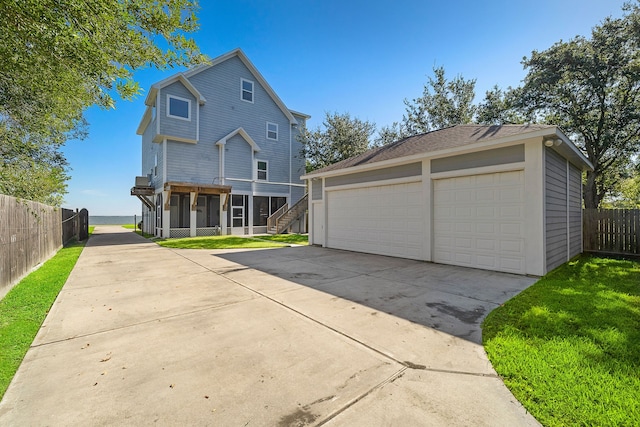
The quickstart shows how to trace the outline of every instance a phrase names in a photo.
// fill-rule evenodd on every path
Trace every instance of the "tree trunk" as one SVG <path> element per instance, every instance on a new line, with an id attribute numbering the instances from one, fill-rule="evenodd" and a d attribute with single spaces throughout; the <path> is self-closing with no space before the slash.
<path id="1" fill-rule="evenodd" d="M 587 171 L 586 178 L 587 176 L 586 182 L 583 189 L 584 203 L 586 209 L 591 209 L 598 208 L 600 202 L 600 198 L 597 187 L 596 182 L 596 173 L 593 171 Z"/>

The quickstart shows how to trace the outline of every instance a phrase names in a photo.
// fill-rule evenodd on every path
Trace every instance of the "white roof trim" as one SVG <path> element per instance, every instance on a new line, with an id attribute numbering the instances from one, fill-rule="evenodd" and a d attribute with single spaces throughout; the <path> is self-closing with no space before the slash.
<path id="1" fill-rule="evenodd" d="M 582 166 L 586 166 L 592 169 L 593 167 L 589 161 L 565 134 L 557 127 L 549 127 L 535 131 L 488 140 L 481 142 L 433 151 L 427 151 L 406 156 L 371 163 L 367 163 L 344 168 L 331 170 L 326 172 L 317 172 L 313 171 L 301 176 L 300 179 L 305 180 L 343 175 L 370 170 L 381 169 L 387 167 L 428 159 L 438 158 L 478 151 L 510 145 L 532 138 L 542 138 L 553 135 L 557 136 L 565 142 L 564 146 L 569 147 L 572 153 L 576 154 L 584 162 Z"/>
<path id="2" fill-rule="evenodd" d="M 136 131 L 137 136 L 138 135 L 142 135 L 151 121 L 152 111 L 152 107 L 148 106 L 147 106 L 144 113 L 140 123 Z"/>
<path id="3" fill-rule="evenodd" d="M 185 78 L 189 78 L 194 75 L 206 70 L 219 64 L 235 56 L 239 58 L 269 95 L 293 125 L 298 123 L 290 111 L 274 91 L 254 65 L 251 62 L 246 55 L 240 48 L 237 48 L 212 60 L 208 64 L 197 67 L 184 73 Z"/>
<path id="4" fill-rule="evenodd" d="M 293 110 L 290 109 L 289 111 L 294 115 L 301 116 L 299 117 L 303 117 L 307 120 L 311 118 L 311 116 L 307 114 Z"/>
<path id="5" fill-rule="evenodd" d="M 234 136 L 238 134 L 242 136 L 248 144 L 252 147 L 253 151 L 257 152 L 261 151 L 261 149 L 242 127 L 240 127 L 225 136 L 215 143 L 217 145 L 225 145 L 228 140 Z"/>
<path id="6" fill-rule="evenodd" d="M 182 83 L 185 87 L 195 98 L 200 105 L 204 105 L 206 101 L 204 97 L 187 78 L 184 73 L 181 72 L 158 82 L 152 85 L 150 90 L 145 100 L 145 105 L 151 106 L 155 103 L 156 99 L 156 93 L 161 89 L 173 83 L 178 81 Z"/>

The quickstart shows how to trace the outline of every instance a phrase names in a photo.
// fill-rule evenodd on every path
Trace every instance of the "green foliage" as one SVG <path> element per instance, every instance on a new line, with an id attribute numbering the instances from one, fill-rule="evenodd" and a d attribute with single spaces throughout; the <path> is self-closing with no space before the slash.
<path id="1" fill-rule="evenodd" d="M 485 93 L 484 101 L 477 106 L 477 115 L 475 121 L 480 124 L 487 125 L 520 124 L 532 121 L 532 118 L 528 117 L 518 108 L 518 104 L 521 97 L 521 88 L 508 88 L 505 92 L 496 85 L 493 88 Z"/>
<path id="2" fill-rule="evenodd" d="M 452 80 L 446 80 L 444 67 L 435 67 L 433 70 L 435 78 L 429 77 L 428 84 L 423 87 L 423 95 L 411 101 L 404 99 L 406 114 L 403 118 L 403 126 L 409 136 L 460 124 L 472 123 L 477 107 L 472 103 L 475 96 L 475 86 L 476 80 L 465 80 L 460 74 Z"/>
<path id="3" fill-rule="evenodd" d="M 608 208 L 640 209 L 640 170 L 638 170 L 640 163 L 634 168 L 628 169 L 628 173 L 618 181 L 614 183 L 613 188 L 602 201 L 601 206 Z"/>
<path id="4" fill-rule="evenodd" d="M 195 14 L 197 6 L 196 0 L 172 0 L 165 2 L 146 0 L 99 0 L 88 3 L 69 0 L 8 0 L 3 3 L 0 19 L 0 175 L 3 185 L 1 191 L 17 197 L 58 204 L 66 190 L 67 163 L 59 150 L 68 138 L 81 138 L 86 135 L 83 111 L 94 104 L 103 108 L 115 108 L 114 96 L 130 99 L 140 90 L 133 78 L 134 70 L 148 66 L 163 68 L 193 64 L 202 60 L 195 43 L 183 34 L 198 29 Z"/>
<path id="5" fill-rule="evenodd" d="M 584 256 L 556 269 L 529 288 L 489 314 L 483 324 L 483 341 L 488 355 L 494 367 L 518 400 L 545 426 L 580 425 L 629 425 L 640 418 L 640 378 L 638 362 L 640 351 L 640 263 L 636 262 Z"/>
<path id="6" fill-rule="evenodd" d="M 15 286 L 0 302 L 0 367 L 0 400 L 4 394 L 52 305 L 74 266 L 84 247 L 84 242 L 73 244 L 63 248 L 49 260 Z"/>
<path id="7" fill-rule="evenodd" d="M 327 113 L 323 122 L 323 128 L 319 127 L 314 130 L 302 129 L 298 139 L 303 146 L 301 154 L 307 159 L 307 172 L 321 168 L 367 151 L 370 144 L 370 139 L 375 131 L 375 124 L 370 122 L 351 117 L 349 113 Z"/>
<path id="8" fill-rule="evenodd" d="M 560 126 L 570 135 L 590 160 L 596 170 L 587 173 L 585 188 L 585 207 L 590 208 L 597 207 L 630 159 L 640 148 L 640 8 L 636 5 L 626 5 L 627 14 L 620 19 L 607 18 L 599 25 L 593 28 L 590 38 L 579 36 L 567 42 L 559 42 L 543 52 L 534 51 L 522 62 L 528 70 L 522 90 L 522 107 L 542 121 Z"/>
<path id="9" fill-rule="evenodd" d="M 156 243 L 161 246 L 170 248 L 191 249 L 234 249 L 257 248 L 272 248 L 285 246 L 284 244 L 246 237 L 230 236 L 213 236 L 211 237 L 195 237 L 175 239 L 157 240 Z"/>

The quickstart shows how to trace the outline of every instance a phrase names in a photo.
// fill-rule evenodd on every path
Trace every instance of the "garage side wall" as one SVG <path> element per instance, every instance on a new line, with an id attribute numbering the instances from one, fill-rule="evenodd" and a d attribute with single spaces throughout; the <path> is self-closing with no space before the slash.
<path id="1" fill-rule="evenodd" d="M 546 272 L 550 271 L 582 252 L 582 218 L 581 185 L 581 171 L 571 164 L 551 148 L 545 148 L 545 237 L 546 259 Z"/>

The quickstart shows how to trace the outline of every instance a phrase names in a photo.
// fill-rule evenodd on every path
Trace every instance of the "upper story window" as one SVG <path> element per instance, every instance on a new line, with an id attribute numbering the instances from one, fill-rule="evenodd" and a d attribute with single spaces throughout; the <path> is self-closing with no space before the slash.
<path id="1" fill-rule="evenodd" d="M 181 119 L 186 120 L 190 120 L 191 101 L 190 100 L 171 95 L 167 95 L 167 116 L 169 117 Z"/>
<path id="2" fill-rule="evenodd" d="M 254 82 L 252 81 L 241 78 L 241 99 L 248 102 L 253 103 L 254 101 Z"/>
<path id="3" fill-rule="evenodd" d="M 268 122 L 266 124 L 266 138 L 270 140 L 278 140 L 278 124 L 274 123 Z"/>
<path id="4" fill-rule="evenodd" d="M 268 180 L 268 172 L 267 174 L 268 168 L 268 162 L 266 161 L 258 160 L 257 163 L 257 179 L 260 180 Z"/>

